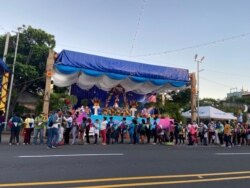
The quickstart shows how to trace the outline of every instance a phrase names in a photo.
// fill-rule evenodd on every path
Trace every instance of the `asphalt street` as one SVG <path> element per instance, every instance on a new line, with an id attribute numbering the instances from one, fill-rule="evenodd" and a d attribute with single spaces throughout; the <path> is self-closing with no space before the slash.
<path id="1" fill-rule="evenodd" d="M 30 145 L 10 146 L 6 143 L 1 143 L 0 148 L 0 187 L 93 187 L 97 188 L 106 187 L 148 187 L 193 188 L 204 187 L 219 188 L 249 187 L 250 181 L 250 166 L 249 162 L 250 156 L 250 146 L 227 148 L 216 146 L 177 146 L 155 145 L 150 144 L 138 145 L 119 144 L 115 145 L 72 145 L 58 147 L 57 149 L 48 149 L 43 145 Z"/>

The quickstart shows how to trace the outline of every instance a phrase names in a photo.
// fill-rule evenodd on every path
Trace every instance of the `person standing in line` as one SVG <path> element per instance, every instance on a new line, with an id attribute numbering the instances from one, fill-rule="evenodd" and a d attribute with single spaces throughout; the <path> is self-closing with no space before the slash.
<path id="1" fill-rule="evenodd" d="M 136 123 L 137 123 L 135 119 L 134 119 L 133 118 L 132 123 L 129 124 L 128 127 L 129 136 L 130 140 L 129 144 L 133 144 L 134 142 L 134 131 L 136 130 L 134 130 Z"/>
<path id="2" fill-rule="evenodd" d="M 83 145 L 84 144 L 85 136 L 85 135 L 87 131 L 87 118 L 86 117 L 82 117 L 82 119 L 81 126 L 80 124 L 78 128 L 79 132 L 79 139 L 80 143 L 78 144 Z"/>
<path id="3" fill-rule="evenodd" d="M 19 139 L 20 127 L 22 126 L 23 122 L 22 118 L 18 115 L 20 114 L 17 114 L 17 113 L 13 115 L 9 121 L 9 125 L 11 125 L 11 134 L 9 143 L 10 147 L 13 143 L 13 139 L 16 140 L 16 144 L 19 145 Z"/>
<path id="4" fill-rule="evenodd" d="M 72 117 L 72 113 L 70 112 L 68 112 L 65 118 L 65 115 L 63 118 L 65 122 L 66 120 L 66 129 L 64 133 L 64 144 L 69 144 L 70 136 L 70 134 L 72 126 L 73 119 Z"/>
<path id="5" fill-rule="evenodd" d="M 150 143 L 151 133 L 151 125 L 150 118 L 147 118 L 146 125 L 145 124 L 146 131 L 147 143 L 149 144 Z"/>
<path id="6" fill-rule="evenodd" d="M 219 143 L 221 145 L 225 144 L 223 143 L 223 139 L 224 125 L 223 126 L 222 122 L 218 121 L 216 124 L 216 131 L 218 135 Z"/>
<path id="7" fill-rule="evenodd" d="M 101 129 L 100 130 L 102 138 L 102 145 L 106 145 L 106 129 L 108 121 L 107 123 L 107 117 L 103 117 L 103 121 L 101 123 Z"/>
<path id="8" fill-rule="evenodd" d="M 208 139 L 210 145 L 211 141 L 213 145 L 215 142 L 215 124 L 212 120 L 209 124 L 208 128 L 209 130 Z"/>
<path id="9" fill-rule="evenodd" d="M 114 124 L 113 119 L 113 117 L 108 118 L 110 119 L 108 123 L 107 122 L 106 132 L 106 136 L 107 140 L 106 138 L 106 144 L 110 144 L 111 138 L 111 128 L 112 128 Z"/>
<path id="10" fill-rule="evenodd" d="M 36 117 L 35 120 L 34 135 L 33 144 L 36 145 L 37 143 L 38 136 L 39 134 L 40 144 L 40 145 L 44 144 L 43 138 L 44 134 L 45 120 L 46 122 L 45 116 L 44 118 L 44 113 L 42 113 Z"/>
<path id="11" fill-rule="evenodd" d="M 34 127 L 34 120 L 31 114 L 29 114 L 25 119 L 24 125 L 25 123 L 24 136 L 24 143 L 22 144 L 26 145 L 30 144 L 31 134 Z"/>
<path id="12" fill-rule="evenodd" d="M 124 116 L 122 120 L 119 124 L 119 128 L 121 137 L 121 142 L 119 143 L 124 143 L 124 136 L 126 132 L 127 128 L 127 124 L 126 119 Z"/>
<path id="13" fill-rule="evenodd" d="M 1 109 L 0 112 L 0 144 L 2 140 L 1 138 L 2 132 L 4 128 L 4 124 L 5 118 L 4 113 Z"/>
<path id="14" fill-rule="evenodd" d="M 226 144 L 227 145 L 225 146 L 230 148 L 232 146 L 231 137 L 231 127 L 229 123 L 228 122 L 227 120 L 226 123 L 224 127 L 224 135 Z"/>
<path id="15" fill-rule="evenodd" d="M 140 139 L 142 144 L 144 144 L 145 140 L 146 130 L 146 124 L 145 119 L 143 119 L 141 120 L 140 131 Z"/>
<path id="16" fill-rule="evenodd" d="M 61 113 L 61 110 L 59 109 L 55 112 L 57 113 L 52 114 L 50 118 L 51 118 L 52 122 L 52 126 L 48 128 L 50 129 L 49 132 L 50 132 L 48 140 L 48 149 L 51 148 L 55 149 L 57 145 L 59 135 L 58 137 L 58 131 L 59 125 L 61 121 L 59 117 L 60 117 Z"/>
<path id="17" fill-rule="evenodd" d="M 181 122 L 179 125 L 179 144 L 184 144 L 185 142 L 185 134 L 184 136 L 185 132 L 185 129 L 182 124 Z"/>
<path id="18" fill-rule="evenodd" d="M 116 138 L 117 128 L 118 127 L 116 123 L 114 121 L 113 124 L 111 127 L 111 142 L 112 144 L 119 142 L 118 141 L 116 142 Z"/>
<path id="19" fill-rule="evenodd" d="M 207 145 L 208 139 L 207 141 L 208 137 L 208 129 L 207 125 L 202 122 L 199 124 L 201 125 L 202 135 L 203 138 L 201 144 L 205 145 L 206 147 Z"/>
<path id="20" fill-rule="evenodd" d="M 73 116 L 72 119 L 72 127 L 71 131 L 72 137 L 72 143 L 70 144 L 75 145 L 76 143 L 76 138 L 78 134 L 78 129 L 79 131 L 79 141 L 80 139 L 83 143 L 83 136 L 81 136 L 81 129 L 82 125 L 78 125 L 77 119 L 79 114 L 79 111 L 76 111 Z M 82 137 L 82 141 L 81 139 Z"/>
<path id="21" fill-rule="evenodd" d="M 98 119 L 96 119 L 93 125 L 94 127 L 94 135 L 95 139 L 94 144 L 97 144 L 98 142 L 99 133 L 100 127 L 100 123 Z"/>
<path id="22" fill-rule="evenodd" d="M 86 129 L 85 127 L 86 131 L 86 143 L 89 144 L 90 144 L 90 139 L 89 135 L 90 129 L 93 125 L 92 124 L 91 118 L 88 118 L 86 124 Z"/>
<path id="23" fill-rule="evenodd" d="M 179 136 L 180 126 L 176 121 L 174 124 L 174 135 L 175 141 L 175 145 L 177 145 L 179 141 Z"/>
<path id="24" fill-rule="evenodd" d="M 134 125 L 134 136 L 133 134 L 134 138 L 133 141 L 134 139 L 134 144 L 138 144 L 139 142 L 140 132 L 140 128 L 138 122 L 136 118 L 134 118 L 135 122 L 134 120 L 135 125 L 134 123 L 135 127 Z"/>
<path id="25" fill-rule="evenodd" d="M 154 120 L 152 127 L 153 137 L 154 135 L 154 140 L 153 144 L 156 144 L 157 142 L 157 137 L 158 139 L 157 132 L 157 117 L 155 117 Z"/>

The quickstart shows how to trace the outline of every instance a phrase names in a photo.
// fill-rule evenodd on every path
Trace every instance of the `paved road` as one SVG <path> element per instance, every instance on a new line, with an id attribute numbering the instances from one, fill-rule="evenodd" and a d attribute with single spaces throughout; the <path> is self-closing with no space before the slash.
<path id="1" fill-rule="evenodd" d="M 46 146 L 23 145 L 17 146 L 9 146 L 5 143 L 0 145 L 0 187 L 77 187 L 158 187 L 164 187 L 177 188 L 184 187 L 191 188 L 210 187 L 214 188 L 223 187 L 232 188 L 249 187 L 250 181 L 250 147 L 245 146 L 243 147 L 223 148 L 215 146 L 210 146 L 206 147 L 202 146 L 176 146 L 154 145 L 111 145 L 107 146 L 95 145 L 85 145 L 63 146 L 56 149 L 47 149 Z"/>

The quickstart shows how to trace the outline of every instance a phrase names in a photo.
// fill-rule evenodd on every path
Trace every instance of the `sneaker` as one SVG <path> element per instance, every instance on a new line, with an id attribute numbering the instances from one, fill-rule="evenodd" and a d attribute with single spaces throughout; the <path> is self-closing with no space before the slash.
<path id="1" fill-rule="evenodd" d="M 9 143 L 10 146 L 12 146 L 12 143 Z"/>
<path id="2" fill-rule="evenodd" d="M 47 149 L 53 149 L 51 147 L 47 146 Z"/>
<path id="3" fill-rule="evenodd" d="M 52 146 L 51 148 L 56 149 L 57 147 L 56 146 Z"/>

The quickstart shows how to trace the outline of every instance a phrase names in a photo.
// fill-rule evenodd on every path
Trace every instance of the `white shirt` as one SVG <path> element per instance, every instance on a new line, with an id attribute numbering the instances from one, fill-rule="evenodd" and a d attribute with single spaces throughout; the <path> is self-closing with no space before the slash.
<path id="1" fill-rule="evenodd" d="M 103 121 L 102 121 L 101 125 L 101 129 L 99 130 L 105 130 L 108 122 L 107 121 L 107 120 Z"/>
<path id="2" fill-rule="evenodd" d="M 34 119 L 32 118 L 30 118 L 30 122 L 28 122 L 32 125 L 31 126 L 30 128 L 34 128 Z"/>
<path id="3" fill-rule="evenodd" d="M 67 123 L 67 128 L 73 127 L 72 126 L 73 118 L 71 116 L 67 118 L 65 116 L 64 119 Z"/>
<path id="4" fill-rule="evenodd" d="M 97 124 L 95 121 L 94 126 L 94 134 L 99 134 L 100 125 L 99 121 Z"/>

